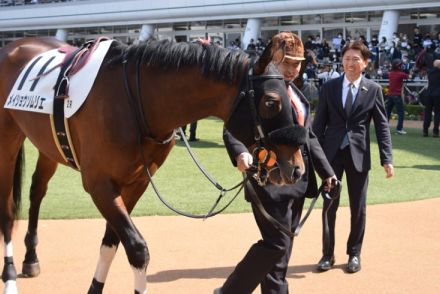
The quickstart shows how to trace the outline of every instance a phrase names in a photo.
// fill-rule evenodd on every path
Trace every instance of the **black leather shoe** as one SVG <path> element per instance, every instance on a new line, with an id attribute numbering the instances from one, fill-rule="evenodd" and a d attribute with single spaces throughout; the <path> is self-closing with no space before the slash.
<path id="1" fill-rule="evenodd" d="M 193 142 L 199 141 L 199 139 L 194 137 L 190 137 L 188 141 Z"/>
<path id="2" fill-rule="evenodd" d="M 347 264 L 347 268 L 346 268 L 348 273 L 355 273 L 361 270 L 361 265 L 360 256 L 353 255 L 355 256 L 350 256 Z"/>
<path id="3" fill-rule="evenodd" d="M 324 255 L 320 260 L 317 265 L 317 269 L 320 271 L 326 271 L 330 269 L 331 269 L 335 262 L 335 258 L 333 254 L 333 256 L 328 256 Z"/>

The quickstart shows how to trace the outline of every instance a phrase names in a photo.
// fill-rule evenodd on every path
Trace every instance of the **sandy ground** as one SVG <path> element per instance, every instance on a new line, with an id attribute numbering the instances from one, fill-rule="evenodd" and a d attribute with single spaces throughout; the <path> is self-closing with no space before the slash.
<path id="1" fill-rule="evenodd" d="M 346 263 L 345 246 L 349 228 L 349 210 L 345 207 L 339 209 L 337 224 L 336 263 L 335 268 L 325 273 L 316 273 L 315 264 L 320 258 L 320 241 L 321 229 L 319 208 L 314 211 L 296 241 L 288 275 L 291 293 L 384 293 L 440 293 L 440 229 L 440 198 L 421 201 L 369 206 L 367 214 L 367 229 L 362 257 L 362 270 L 354 275 L 343 272 Z M 140 217 L 133 220 L 147 241 L 151 256 L 147 277 L 149 293 L 171 294 L 182 293 L 212 293 L 212 289 L 221 285 L 252 243 L 258 239 L 258 233 L 251 214 L 224 214 L 205 221 L 189 219 L 181 216 Z M 87 292 L 95 268 L 100 241 L 103 235 L 104 221 L 99 219 L 83 220 L 41 220 L 39 231 L 40 244 L 38 248 L 42 271 L 38 278 L 19 278 L 17 282 L 20 292 L 25 294 L 54 293 L 74 294 Z M 133 277 L 124 252 L 121 247 L 111 267 L 104 293 L 133 293 Z M 14 233 L 14 248 L 15 260 L 20 271 L 24 253 L 23 240 L 28 222 L 20 220 Z"/>

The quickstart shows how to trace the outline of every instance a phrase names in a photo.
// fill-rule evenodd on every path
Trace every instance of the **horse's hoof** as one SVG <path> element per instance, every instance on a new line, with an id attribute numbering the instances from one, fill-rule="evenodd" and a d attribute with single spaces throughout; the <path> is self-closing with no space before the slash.
<path id="1" fill-rule="evenodd" d="M 22 274 L 27 277 L 35 277 L 39 275 L 40 273 L 40 267 L 39 262 L 33 263 L 25 263 L 23 262 Z"/>

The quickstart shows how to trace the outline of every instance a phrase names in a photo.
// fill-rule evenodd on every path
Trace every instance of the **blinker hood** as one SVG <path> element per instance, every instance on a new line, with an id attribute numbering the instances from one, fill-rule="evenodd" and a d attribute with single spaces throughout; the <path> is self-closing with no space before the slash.
<path id="1" fill-rule="evenodd" d="M 298 147 L 306 143 L 306 129 L 301 126 L 296 125 L 294 126 L 290 126 L 275 130 L 269 133 L 268 135 L 270 142 L 275 145 L 284 145 Z"/>

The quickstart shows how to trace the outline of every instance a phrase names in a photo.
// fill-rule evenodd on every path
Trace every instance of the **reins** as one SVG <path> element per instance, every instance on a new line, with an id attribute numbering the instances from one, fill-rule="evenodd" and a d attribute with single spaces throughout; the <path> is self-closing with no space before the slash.
<path id="1" fill-rule="evenodd" d="M 214 211 L 225 194 L 226 190 L 222 189 L 220 192 L 220 194 L 215 202 L 208 212 L 207 214 L 202 215 L 198 215 L 185 212 L 178 209 L 169 204 L 160 193 L 155 184 L 147 166 L 144 163 L 144 168 L 150 180 L 151 185 L 157 196 L 160 201 L 168 208 L 177 214 L 191 218 L 200 219 L 205 219 L 216 215 L 222 212 L 227 208 L 228 208 L 242 190 L 244 186 L 242 182 L 235 186 L 233 189 L 240 187 L 237 192 L 227 204 L 222 208 L 216 211 Z M 143 161 L 145 159 L 142 154 Z"/>
<path id="2" fill-rule="evenodd" d="M 291 237 L 298 235 L 301 228 L 310 214 L 318 197 L 315 197 L 305 216 L 296 229 L 293 234 L 291 228 L 287 228 L 281 224 L 266 211 L 250 182 L 250 178 L 254 178 L 260 186 L 267 183 L 267 175 L 261 174 L 261 169 L 257 165 L 257 173 L 251 177 L 249 173 L 244 174 L 244 180 L 231 188 L 225 189 L 207 173 L 192 151 L 181 128 L 180 132 L 184 142 L 191 157 L 199 169 L 205 176 L 220 192 L 219 196 L 206 214 L 200 215 L 193 214 L 182 211 L 174 207 L 166 201 L 159 191 L 148 168 L 147 162 L 143 154 L 142 145 L 144 139 L 147 139 L 157 144 L 165 145 L 171 142 L 175 135 L 175 129 L 172 133 L 166 140 L 160 141 L 148 134 L 148 126 L 143 111 L 140 88 L 140 61 L 136 61 L 136 83 L 137 95 L 133 95 L 130 87 L 128 78 L 127 57 L 123 59 L 123 69 L 124 83 L 135 117 L 138 127 L 139 132 L 138 141 L 143 167 L 158 198 L 168 209 L 180 215 L 192 218 L 203 219 L 214 216 L 224 211 L 234 201 L 246 184 L 248 188 L 253 202 L 257 207 L 260 213 L 276 228 Z M 254 103 L 255 93 L 253 86 L 253 80 L 261 78 L 284 78 L 280 75 L 253 76 L 253 59 L 250 60 L 248 67 L 247 76 L 245 86 L 245 91 L 241 88 L 233 104 L 231 116 L 242 99 L 248 98 L 250 109 L 254 124 L 254 138 L 258 149 L 265 149 L 261 146 L 267 146 L 267 141 Z M 239 188 L 237 192 L 227 204 L 223 208 L 216 210 L 225 193 Z M 318 194 L 322 192 L 323 184 L 319 189 Z M 328 232 L 328 226 L 327 224 L 326 236 Z"/>
<path id="3" fill-rule="evenodd" d="M 223 193 L 228 192 L 234 190 L 239 186 L 244 184 L 244 180 L 239 183 L 228 189 L 223 188 L 205 169 L 192 151 L 192 150 L 186 137 L 181 127 L 180 126 L 179 130 L 181 138 L 182 138 L 188 152 L 190 156 L 193 160 L 196 165 L 199 169 L 210 182 L 219 190 L 225 192 Z"/>
<path id="4" fill-rule="evenodd" d="M 141 100 L 140 81 L 140 59 L 136 63 L 136 89 L 137 95 L 133 95 L 129 84 L 128 75 L 128 69 L 127 65 L 128 61 L 127 56 L 125 56 L 122 62 L 123 66 L 123 76 L 125 89 L 131 106 L 140 132 L 141 140 L 145 139 L 161 145 L 165 145 L 172 141 L 175 135 L 175 130 L 173 130 L 171 134 L 167 136 L 165 140 L 159 140 L 151 135 L 148 131 L 149 128 L 143 112 L 143 105 Z"/>
<path id="5" fill-rule="evenodd" d="M 257 194 L 249 179 L 249 175 L 246 175 L 246 185 L 249 191 L 249 196 L 252 200 L 256 207 L 258 212 L 275 228 L 281 231 L 291 238 L 298 236 L 302 227 L 310 215 L 318 198 L 320 194 L 324 192 L 324 183 L 318 188 L 317 196 L 313 198 L 307 212 L 293 232 L 292 232 L 291 228 L 288 228 L 280 223 L 267 212 Z M 333 203 L 339 196 L 341 188 L 341 184 L 338 180 L 334 187 L 339 190 L 333 196 L 329 193 L 325 192 L 323 196 L 330 200 L 330 204 L 324 212 L 324 248 L 328 248 L 327 244 L 328 245 L 330 241 L 330 235 L 328 221 L 328 212 Z"/>
<path id="6" fill-rule="evenodd" d="M 324 185 L 323 183 L 318 189 L 317 196 L 313 198 L 307 211 L 305 215 L 296 228 L 294 234 L 294 236 L 298 236 L 301 229 L 304 224 L 310 215 L 318 198 L 321 193 L 323 193 L 324 197 L 325 197 L 331 201 L 329 205 L 325 211 L 324 212 L 324 219 L 325 223 L 324 234 L 325 237 L 324 240 L 328 240 L 329 238 L 328 215 L 329 208 L 331 207 L 334 201 L 335 200 L 339 197 L 342 186 L 340 185 L 342 185 L 340 181 L 335 181 L 334 185 L 335 185 L 334 189 L 338 189 L 337 192 L 333 193 L 334 194 L 332 197 L 331 193 L 325 192 L 323 191 Z"/>
<path id="7" fill-rule="evenodd" d="M 180 210 L 174 207 L 166 201 L 159 191 L 148 168 L 147 162 L 142 151 L 142 143 L 144 139 L 146 139 L 160 145 L 165 145 L 171 142 L 175 136 L 175 130 L 163 141 L 158 140 L 150 135 L 148 131 L 148 126 L 143 111 L 143 107 L 141 99 L 140 84 L 140 61 L 136 61 L 136 86 L 137 92 L 135 96 L 130 88 L 128 77 L 127 57 L 125 57 L 122 63 L 123 65 L 123 76 L 125 89 L 137 123 L 139 132 L 138 141 L 143 167 L 158 198 L 167 208 L 180 215 L 192 218 L 203 219 L 219 214 L 227 208 L 233 202 L 244 187 L 244 181 L 243 181 L 228 189 L 223 188 L 220 184 L 211 177 L 196 158 L 194 154 L 191 150 L 189 144 L 184 135 L 183 137 L 189 153 L 198 167 L 206 177 L 220 192 L 220 194 L 214 204 L 206 214 L 202 215 L 191 214 Z M 217 206 L 226 193 L 239 188 L 237 192 L 227 204 L 222 208 L 216 211 Z M 184 132 L 180 129 L 181 135 Z"/>

